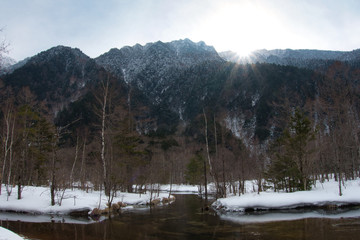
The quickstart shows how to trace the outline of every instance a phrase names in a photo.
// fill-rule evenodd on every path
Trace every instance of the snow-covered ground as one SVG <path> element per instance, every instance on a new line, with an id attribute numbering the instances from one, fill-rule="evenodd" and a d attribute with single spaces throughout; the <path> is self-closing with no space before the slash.
<path id="1" fill-rule="evenodd" d="M 11 231 L 7 229 L 0 226 L 0 240 L 23 240 L 23 238 Z"/>
<path id="2" fill-rule="evenodd" d="M 177 194 L 195 194 L 199 192 L 198 186 L 190 185 L 181 185 L 173 184 L 170 188 L 170 185 L 161 185 L 160 188 L 161 191 L 165 191 L 169 192 L 171 187 L 171 191 Z"/>
<path id="3" fill-rule="evenodd" d="M 50 205 L 50 191 L 49 187 L 36 187 L 28 186 L 23 189 L 21 200 L 17 200 L 17 188 L 13 188 L 12 194 L 7 201 L 5 186 L 2 186 L 2 192 L 0 196 L 0 221 L 3 220 L 29 222 L 64 222 L 78 224 L 88 224 L 94 222 L 92 219 L 84 218 L 75 218 L 68 215 L 72 210 L 86 209 L 91 210 L 99 207 L 100 202 L 100 209 L 106 209 L 107 198 L 103 193 L 100 200 L 100 191 L 91 191 L 87 192 L 79 190 L 66 190 L 61 205 L 58 204 L 62 192 L 58 192 L 56 199 L 57 203 L 54 207 Z M 143 210 L 148 208 L 142 206 L 149 204 L 150 200 L 150 191 L 146 194 L 136 194 L 119 192 L 112 203 L 122 202 L 128 206 L 121 209 L 126 211 L 135 210 Z M 172 185 L 172 192 L 179 194 L 196 194 L 198 190 L 197 186 L 185 185 Z M 169 193 L 166 191 L 170 189 L 170 185 L 160 185 L 160 194 L 153 193 L 152 199 L 159 199 L 168 198 Z M 105 219 L 105 216 L 97 220 Z M 23 213 L 31 213 L 29 214 L 21 214 Z"/>
<path id="4" fill-rule="evenodd" d="M 342 186 L 343 195 L 339 197 L 338 184 L 339 183 L 332 180 L 323 183 L 319 183 L 310 191 L 300 191 L 291 193 L 281 192 L 274 192 L 270 190 L 265 192 L 258 193 L 249 191 L 245 194 L 240 196 L 233 196 L 226 198 L 219 199 L 211 205 L 216 209 L 225 212 L 242 212 L 248 209 L 293 209 L 299 207 L 313 206 L 336 205 L 360 204 L 360 179 L 345 182 L 345 186 Z"/>
<path id="5" fill-rule="evenodd" d="M 284 220 L 291 218 L 294 219 L 293 213 L 287 209 L 293 209 L 298 207 L 317 206 L 328 206 L 352 204 L 360 205 L 360 179 L 352 181 L 348 181 L 342 187 L 343 195 L 339 197 L 338 190 L 338 183 L 333 180 L 322 183 L 317 183 L 313 190 L 309 191 L 301 191 L 292 193 L 267 191 L 259 194 L 256 191 L 256 181 L 246 181 L 246 194 L 239 196 L 229 196 L 228 198 L 220 199 L 213 203 L 213 207 L 223 214 L 220 216 L 225 219 L 235 217 L 227 213 L 234 212 L 241 216 L 241 221 L 255 221 L 255 219 Z M 78 223 L 90 223 L 88 219 L 83 220 L 76 218 L 72 218 L 66 215 L 72 211 L 82 209 L 88 209 L 89 211 L 95 208 L 106 209 L 107 198 L 103 193 L 100 200 L 100 191 L 91 191 L 87 192 L 79 190 L 66 190 L 60 207 L 59 203 L 58 205 L 60 193 L 56 199 L 58 203 L 54 206 L 50 206 L 50 191 L 48 187 L 25 187 L 23 191 L 21 200 L 17 200 L 17 189 L 14 188 L 12 194 L 7 201 L 7 194 L 3 185 L 0 197 L 0 211 L 10 211 L 15 213 L 2 212 L 0 215 L 0 220 L 18 220 L 34 222 L 55 221 L 62 221 Z M 129 210 L 137 208 L 137 206 L 149 204 L 150 200 L 150 191 L 146 194 L 118 193 L 112 203 L 122 202 L 128 205 L 124 210 Z M 183 193 L 198 194 L 198 186 L 180 185 L 172 185 L 172 193 Z M 265 210 L 270 209 L 287 210 L 280 212 L 267 212 L 262 218 L 249 214 L 243 214 L 247 208 L 254 210 L 261 209 Z M 323 212 L 309 212 L 305 211 L 302 213 L 296 212 L 295 217 L 305 218 L 318 216 L 323 217 L 333 217 L 331 216 L 323 216 Z M 153 194 L 152 199 L 157 198 L 161 200 L 168 197 L 169 185 L 160 185 L 160 195 Z M 360 216 L 360 210 L 351 212 L 352 215 Z M 29 215 L 19 214 L 19 212 L 35 213 L 35 215 Z M 210 192 L 213 187 L 211 183 L 208 188 Z M 339 213 L 344 214 L 344 212 L 339 211 Z"/>
<path id="6" fill-rule="evenodd" d="M 8 200 L 6 195 L 5 186 L 3 186 L 0 198 L 0 211 L 27 212 L 25 213 L 43 214 L 66 215 L 72 211 L 82 209 L 89 209 L 89 211 L 95 208 L 106 209 L 107 197 L 103 194 L 101 196 L 99 191 L 86 192 L 81 190 L 66 190 L 61 205 L 59 205 L 61 192 L 58 192 L 56 199 L 57 203 L 55 206 L 51 206 L 50 201 L 50 189 L 47 187 L 38 187 L 26 186 L 23 190 L 22 195 L 22 199 L 18 200 L 17 197 L 17 188 L 14 188 L 11 195 Z M 145 205 L 150 203 L 150 191 L 146 194 L 125 193 L 119 192 L 112 202 L 115 203 L 121 202 L 127 204 L 129 209 L 137 205 Z M 162 192 L 158 196 L 154 193 L 151 199 L 159 199 L 168 198 L 170 194 Z"/>

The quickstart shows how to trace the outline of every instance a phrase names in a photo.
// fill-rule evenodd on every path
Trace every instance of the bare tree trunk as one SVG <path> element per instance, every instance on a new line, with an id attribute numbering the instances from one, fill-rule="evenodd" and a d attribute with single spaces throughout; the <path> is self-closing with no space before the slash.
<path id="1" fill-rule="evenodd" d="M 77 135 L 77 140 L 75 148 L 75 153 L 74 160 L 70 174 L 70 183 L 69 183 L 72 189 L 73 189 L 73 174 L 77 160 L 78 156 L 79 146 L 79 138 Z"/>
<path id="2" fill-rule="evenodd" d="M 212 173 L 212 167 L 211 160 L 209 152 L 208 135 L 208 129 L 207 120 L 204 108 L 203 110 L 205 125 L 205 134 L 206 148 L 207 158 L 209 165 L 209 171 L 211 176 L 213 176 Z M 206 166 L 206 161 L 204 161 L 204 167 L 205 185 L 205 202 L 206 206 L 208 202 L 207 183 Z"/>
<path id="3" fill-rule="evenodd" d="M 10 127 L 11 113 L 10 106 L 8 106 L 8 108 L 4 117 L 5 123 L 5 131 L 3 139 L 3 144 L 4 142 L 3 149 L 3 158 L 2 171 L 0 187 L 0 195 L 1 193 L 1 187 L 4 182 L 5 173 L 6 165 L 8 157 L 9 150 L 10 132 Z"/>
<path id="4" fill-rule="evenodd" d="M 2 172 L 0 186 L 0 195 L 1 193 L 1 186 L 5 181 L 4 177 L 5 179 L 6 168 L 8 168 L 7 184 L 6 188 L 8 195 L 11 194 L 9 187 L 10 182 L 11 178 L 11 171 L 13 155 L 14 134 L 15 124 L 15 117 L 13 111 L 13 107 L 11 103 L 7 103 L 4 119 L 5 130 L 3 138 L 3 157 Z M 7 166 L 7 161 L 8 163 L 9 166 Z"/>
<path id="5" fill-rule="evenodd" d="M 211 160 L 209 151 L 208 134 L 208 129 L 207 120 L 204 108 L 203 111 L 203 112 L 205 124 L 205 135 L 206 147 L 207 157 L 209 165 L 209 171 L 211 176 L 213 176 L 213 172 Z"/>
<path id="6" fill-rule="evenodd" d="M 8 199 L 12 192 L 12 187 L 11 178 L 12 170 L 13 152 L 14 137 L 15 121 L 15 116 L 14 116 L 12 121 L 11 134 L 9 150 L 9 164 L 8 177 L 6 189 L 7 189 L 7 197 Z"/>
<path id="7" fill-rule="evenodd" d="M 25 135 L 26 130 L 24 130 L 23 135 L 23 140 L 21 140 L 25 143 L 23 146 L 21 150 L 21 158 L 19 162 L 19 167 L 17 179 L 18 191 L 18 199 L 19 201 L 22 197 L 22 190 L 23 180 L 25 173 L 25 167 L 26 169 L 25 163 L 27 155 L 27 143 Z M 24 129 L 26 129 L 26 123 L 25 125 L 24 123 L 25 127 Z"/>
<path id="8" fill-rule="evenodd" d="M 167 198 L 170 198 L 172 191 L 173 177 L 173 160 L 171 158 L 170 162 L 171 161 L 170 165 L 171 163 L 170 172 L 170 186 L 169 197 Z"/>
<path id="9" fill-rule="evenodd" d="M 106 83 L 102 85 L 103 89 L 103 100 L 101 104 L 102 104 L 101 121 L 101 160 L 103 167 L 103 179 L 105 194 L 109 193 L 108 192 L 107 179 L 107 169 L 105 155 L 105 131 L 106 125 L 105 127 L 106 119 L 106 111 L 108 95 L 109 80 L 107 79 Z"/>
<path id="10" fill-rule="evenodd" d="M 223 180 L 223 185 L 220 184 L 220 177 L 216 172 L 216 170 L 214 173 L 215 183 L 217 190 L 217 196 L 222 197 L 224 196 L 225 192 L 225 180 L 224 173 L 225 175 L 224 168 L 224 158 L 222 158 L 222 166 L 223 170 L 222 174 Z M 215 162 L 219 161 L 218 145 L 217 132 L 216 122 L 215 113 L 214 116 L 214 127 L 215 153 Z"/>
<path id="11" fill-rule="evenodd" d="M 222 175 L 223 181 L 223 195 L 222 197 L 226 198 L 226 185 L 225 170 L 225 158 L 226 157 L 222 156 L 222 163 L 223 177 Z"/>
<path id="12" fill-rule="evenodd" d="M 85 180 L 84 171 L 85 160 L 86 146 L 86 135 L 85 137 L 82 150 L 82 159 L 81 163 L 80 174 L 81 188 L 84 189 L 84 184 Z"/>
<path id="13" fill-rule="evenodd" d="M 337 172 L 338 179 L 338 184 L 339 196 L 342 196 L 342 192 L 341 183 L 342 179 L 341 166 L 341 162 L 339 154 L 339 149 L 338 149 L 340 146 L 338 144 L 336 136 L 335 137 L 336 132 L 334 133 L 333 134 L 333 143 L 335 147 L 334 150 L 335 164 L 337 165 L 336 168 L 335 177 Z"/>
<path id="14" fill-rule="evenodd" d="M 223 151 L 221 156 L 222 160 L 222 167 L 223 175 L 222 173 L 223 187 L 223 195 L 222 197 L 226 198 L 227 193 L 226 184 L 226 180 L 225 163 L 225 158 L 224 153 Z M 222 147 L 224 150 L 225 146 L 224 135 L 224 132 L 221 128 L 221 133 Z"/>
<path id="15" fill-rule="evenodd" d="M 61 130 L 58 130 L 58 131 L 55 135 L 55 139 L 53 140 L 52 149 L 52 158 L 51 175 L 51 184 L 50 188 L 51 198 L 51 205 L 54 206 L 55 204 L 55 200 L 56 182 L 56 153 L 57 141 L 59 137 L 59 132 Z"/>
<path id="16" fill-rule="evenodd" d="M 338 171 L 338 184 L 339 192 L 339 196 L 342 196 L 342 188 L 341 186 L 342 182 L 342 178 L 341 163 L 340 157 L 337 153 L 336 159 L 337 157 L 338 165 L 337 169 Z"/>
<path id="17" fill-rule="evenodd" d="M 55 204 L 55 188 L 56 190 L 55 184 L 56 186 L 55 179 L 55 153 L 53 153 L 52 162 L 52 174 L 50 190 L 51 196 L 51 205 L 54 206 Z"/>
<path id="18" fill-rule="evenodd" d="M 205 199 L 205 203 L 207 206 L 208 200 L 207 185 L 207 170 L 206 161 L 204 157 L 204 163 L 203 161 L 204 169 L 204 183 Z"/>
<path id="19" fill-rule="evenodd" d="M 131 108 L 131 97 L 132 89 L 131 84 L 129 84 L 130 90 L 129 88 L 128 99 L 128 113 L 129 117 L 128 115 L 129 120 L 128 121 L 129 133 L 133 132 L 132 131 L 132 119 L 131 115 L 132 117 L 131 113 L 132 109 Z"/>

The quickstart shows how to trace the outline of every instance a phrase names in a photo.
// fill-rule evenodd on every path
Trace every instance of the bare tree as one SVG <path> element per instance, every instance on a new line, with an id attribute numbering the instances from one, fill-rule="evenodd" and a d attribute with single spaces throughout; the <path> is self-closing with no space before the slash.
<path id="1" fill-rule="evenodd" d="M 1 185 L 4 181 L 5 176 L 7 176 L 6 189 L 8 197 L 11 195 L 12 190 L 12 186 L 11 182 L 13 162 L 14 154 L 14 150 L 13 148 L 15 140 L 14 139 L 14 132 L 15 128 L 16 116 L 13 104 L 11 100 L 7 101 L 4 111 L 4 127 L 2 139 L 3 145 L 3 157 L 2 170 Z M 1 186 L 0 188 L 1 191 Z"/>
<path id="2" fill-rule="evenodd" d="M 70 182 L 70 186 L 72 189 L 74 179 L 73 178 L 74 171 L 76 163 L 77 163 L 79 152 L 80 147 L 79 142 L 79 136 L 77 136 L 76 144 L 75 149 L 74 159 L 71 170 L 70 175 L 70 179 L 69 177 Z"/>
<path id="3" fill-rule="evenodd" d="M 100 141 L 101 145 L 100 154 L 100 158 L 102 165 L 102 174 L 103 182 L 105 193 L 106 195 L 110 195 L 108 183 L 107 161 L 106 158 L 106 136 L 107 124 L 109 97 L 109 76 L 107 76 L 106 80 L 101 81 L 100 83 L 101 91 L 99 95 L 95 95 L 96 100 L 99 105 L 99 109 L 96 109 L 96 113 L 100 119 L 100 125 L 101 123 L 100 130 Z"/>
<path id="4" fill-rule="evenodd" d="M 212 164 L 210 156 L 209 148 L 208 133 L 208 124 L 206 114 L 204 109 L 203 108 L 203 112 L 205 127 L 204 131 L 205 135 L 206 150 L 206 154 L 209 166 L 209 171 L 211 176 L 213 176 L 213 171 Z M 208 197 L 207 194 L 207 183 L 206 162 L 204 162 L 204 169 L 205 183 L 204 185 L 205 189 L 205 193 L 206 203 L 207 204 Z"/>
<path id="5" fill-rule="evenodd" d="M 121 90 L 114 79 L 108 74 L 102 76 L 102 79 L 99 84 L 100 90 L 95 93 L 96 104 L 94 110 L 100 121 L 99 131 L 100 129 L 100 156 L 99 156 L 102 167 L 102 183 L 100 187 L 102 191 L 102 184 L 104 187 L 105 195 L 107 196 L 108 206 L 111 207 L 112 201 L 116 193 L 119 188 L 120 170 L 117 163 L 119 159 L 115 156 L 114 147 L 114 142 L 117 130 L 121 121 L 123 110 L 121 99 L 116 93 Z"/>
<path id="6" fill-rule="evenodd" d="M 325 164 L 331 167 L 330 171 L 335 173 L 335 179 L 338 181 L 339 195 L 342 195 L 342 184 L 346 179 L 354 177 L 354 173 L 359 169 L 359 156 L 358 152 L 359 147 L 358 142 L 359 127 L 358 106 L 355 104 L 358 100 L 358 90 L 351 79 L 351 70 L 349 66 L 339 62 L 336 62 L 329 68 L 321 88 L 319 104 L 320 112 L 325 114 L 320 115 L 321 120 L 324 124 L 322 137 L 325 141 L 322 141 L 322 149 L 324 149 L 321 156 L 327 156 L 324 160 Z"/>
<path id="7" fill-rule="evenodd" d="M 84 189 L 85 185 L 85 169 L 86 153 L 86 139 L 87 141 L 86 134 L 83 141 L 82 152 L 81 160 L 80 175 L 80 180 L 82 189 Z"/>

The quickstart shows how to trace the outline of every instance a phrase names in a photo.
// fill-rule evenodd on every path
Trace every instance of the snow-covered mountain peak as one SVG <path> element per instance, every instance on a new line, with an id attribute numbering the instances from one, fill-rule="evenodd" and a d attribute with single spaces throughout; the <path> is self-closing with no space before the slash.
<path id="1" fill-rule="evenodd" d="M 202 41 L 195 43 L 193 42 L 189 39 L 187 38 L 183 40 L 176 40 L 169 43 L 171 46 L 175 48 L 177 52 L 202 52 L 210 54 L 216 54 L 217 56 L 217 53 L 213 46 L 209 46 L 205 44 L 206 43 Z"/>
<path id="2" fill-rule="evenodd" d="M 195 43 L 188 39 L 178 40 L 166 43 L 159 41 L 152 43 L 148 43 L 143 46 L 137 43 L 134 47 L 127 46 L 120 49 L 113 49 L 95 59 L 97 63 L 114 74 L 122 77 L 124 70 L 128 75 L 128 79 L 131 83 L 135 76 L 145 69 L 156 68 L 156 71 L 165 72 L 171 68 L 186 68 L 202 62 L 214 60 L 217 61 L 223 61 L 213 47 L 207 45 L 203 42 Z"/>
<path id="3" fill-rule="evenodd" d="M 170 42 L 165 42 L 159 41 L 152 43 L 148 43 L 143 46 L 139 44 L 132 47 L 127 46 L 120 49 L 113 49 L 95 59 L 98 64 L 113 74 L 124 79 L 127 84 L 132 84 L 143 90 L 148 94 L 155 104 L 160 103 L 157 100 L 161 94 L 165 94 L 174 79 L 187 69 L 206 62 L 216 61 L 217 62 L 224 62 L 213 47 L 207 45 L 203 42 L 195 43 L 188 39 L 183 39 Z"/>

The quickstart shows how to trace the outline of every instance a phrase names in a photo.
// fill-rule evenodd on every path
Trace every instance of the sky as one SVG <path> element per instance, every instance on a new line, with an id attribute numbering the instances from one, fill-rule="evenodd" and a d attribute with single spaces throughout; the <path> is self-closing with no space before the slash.
<path id="1" fill-rule="evenodd" d="M 18 61 L 31 56 L 55 46 L 62 45 L 78 48 L 91 57 L 96 57 L 114 48 L 159 41 L 166 42 L 187 38 L 195 42 L 203 41 L 208 45 L 214 46 L 218 52 L 230 50 L 245 55 L 256 49 L 313 49 L 349 51 L 360 48 L 360 0 L 354 0 L 175 0 L 0 0 L 0 41 L 8 43 L 8 55 Z"/>

